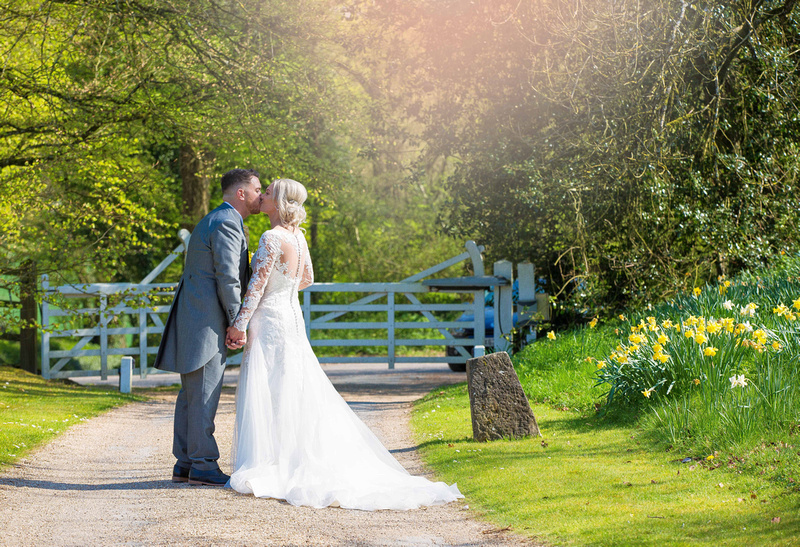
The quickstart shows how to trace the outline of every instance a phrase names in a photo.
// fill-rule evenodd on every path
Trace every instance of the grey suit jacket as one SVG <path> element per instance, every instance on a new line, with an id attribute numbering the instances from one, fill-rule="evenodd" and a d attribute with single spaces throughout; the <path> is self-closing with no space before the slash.
<path id="1" fill-rule="evenodd" d="M 155 361 L 156 368 L 185 374 L 197 370 L 213 360 L 224 361 L 227 355 L 225 344 L 226 329 L 234 321 L 241 305 L 241 300 L 248 283 L 250 273 L 248 259 L 247 242 L 243 232 L 241 216 L 228 203 L 223 203 L 203 218 L 194 229 L 188 247 L 184 272 L 178 285 Z"/>

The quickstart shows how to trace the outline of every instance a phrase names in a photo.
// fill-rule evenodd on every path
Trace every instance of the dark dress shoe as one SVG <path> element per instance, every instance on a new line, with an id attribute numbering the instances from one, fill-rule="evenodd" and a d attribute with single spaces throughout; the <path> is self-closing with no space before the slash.
<path id="1" fill-rule="evenodd" d="M 188 479 L 188 483 L 194 485 L 223 486 L 227 483 L 230 478 L 230 476 L 223 473 L 220 469 L 208 470 L 197 470 L 193 468 L 189 471 Z"/>
<path id="2" fill-rule="evenodd" d="M 176 464 L 173 469 L 172 482 L 180 483 L 189 481 L 190 467 L 184 467 L 179 464 Z"/>

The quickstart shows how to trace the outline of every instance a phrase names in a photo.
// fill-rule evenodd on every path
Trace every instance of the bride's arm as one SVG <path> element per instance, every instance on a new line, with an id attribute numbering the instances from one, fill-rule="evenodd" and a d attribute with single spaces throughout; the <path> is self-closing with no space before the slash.
<path id="1" fill-rule="evenodd" d="M 314 276 L 313 267 L 309 252 L 307 246 L 305 246 L 305 260 L 304 269 L 301 280 L 299 285 L 299 289 L 301 290 L 313 284 L 314 282 Z"/>
<path id="2" fill-rule="evenodd" d="M 247 291 L 238 314 L 231 328 L 243 333 L 246 329 L 250 319 L 257 308 L 262 297 L 272 270 L 281 253 L 280 238 L 266 231 L 260 239 L 259 245 L 253 257 L 252 264 L 253 274 L 249 283 Z"/>

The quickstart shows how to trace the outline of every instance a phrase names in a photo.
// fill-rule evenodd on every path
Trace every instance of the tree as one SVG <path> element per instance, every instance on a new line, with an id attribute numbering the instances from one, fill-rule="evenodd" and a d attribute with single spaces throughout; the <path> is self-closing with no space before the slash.
<path id="1" fill-rule="evenodd" d="M 659 297 L 739 269 L 762 264 L 777 252 L 798 250 L 796 185 L 798 168 L 798 23 L 795 0 L 744 2 L 689 2 L 678 0 L 553 2 L 484 0 L 469 3 L 421 1 L 383 4 L 385 25 L 414 39 L 396 54 L 398 70 L 407 84 L 403 106 L 415 104 L 424 158 L 451 158 L 450 201 L 441 218 L 449 235 L 475 238 L 487 245 L 490 258 L 530 259 L 580 305 L 624 302 Z"/>
<path id="2" fill-rule="evenodd" d="M 318 21 L 323 5 L 203 0 L 50 0 L 38 3 L 31 0 L 0 4 L 0 43 L 3 47 L 3 67 L 0 71 L 0 99 L 6 114 L 0 122 L 0 278 L 11 291 L 19 292 L 15 275 L 24 261 L 33 261 L 40 272 L 60 276 L 55 282 L 142 276 L 172 246 L 177 223 L 191 224 L 208 208 L 209 181 L 234 165 L 259 166 L 267 177 L 293 175 L 323 190 L 331 168 L 317 163 L 317 142 L 330 147 L 321 118 L 327 116 L 325 74 L 306 61 L 319 37 L 306 32 L 308 20 Z M 11 312 L 3 321 L 14 320 Z"/>

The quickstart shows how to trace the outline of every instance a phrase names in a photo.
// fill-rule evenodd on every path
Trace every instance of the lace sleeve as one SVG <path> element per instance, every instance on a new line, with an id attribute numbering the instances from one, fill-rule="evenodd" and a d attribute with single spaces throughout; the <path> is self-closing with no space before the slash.
<path id="1" fill-rule="evenodd" d="M 305 247 L 305 257 L 304 268 L 301 280 L 300 279 L 299 289 L 303 289 L 314 284 L 314 276 L 313 267 L 309 251 L 307 245 Z"/>
<path id="2" fill-rule="evenodd" d="M 233 326 L 240 331 L 245 331 L 250 319 L 258 306 L 267 284 L 270 275 L 282 253 L 280 238 L 266 231 L 260 239 L 258 247 L 253 257 L 252 264 L 253 273 L 249 283 L 247 291 L 236 319 Z"/>

